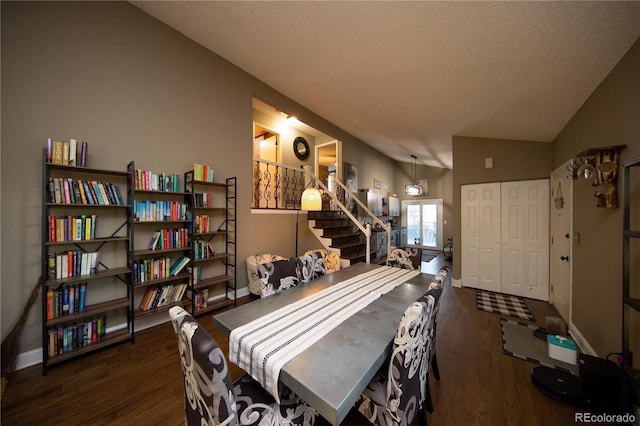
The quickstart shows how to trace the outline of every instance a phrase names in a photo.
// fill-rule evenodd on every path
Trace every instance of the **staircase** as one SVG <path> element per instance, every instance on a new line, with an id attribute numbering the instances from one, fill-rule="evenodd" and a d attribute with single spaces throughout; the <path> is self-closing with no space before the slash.
<path id="1" fill-rule="evenodd" d="M 327 210 L 323 211 L 308 211 L 308 220 L 312 221 L 311 226 L 319 240 L 322 241 L 326 248 L 332 249 L 337 252 L 343 261 L 348 261 L 350 265 L 357 263 L 366 261 L 366 239 L 363 234 L 342 211 L 336 210 Z M 376 247 L 372 235 L 371 250 L 371 263 L 377 258 Z"/>

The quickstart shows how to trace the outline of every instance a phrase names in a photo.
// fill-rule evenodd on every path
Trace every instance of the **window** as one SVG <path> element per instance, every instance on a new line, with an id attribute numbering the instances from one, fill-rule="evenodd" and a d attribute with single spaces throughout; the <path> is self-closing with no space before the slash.
<path id="1" fill-rule="evenodd" d="M 426 248 L 441 249 L 443 244 L 443 232 L 442 215 L 443 203 L 442 199 L 432 199 L 428 200 L 402 200 L 403 218 L 403 225 L 407 227 L 407 246 Z"/>

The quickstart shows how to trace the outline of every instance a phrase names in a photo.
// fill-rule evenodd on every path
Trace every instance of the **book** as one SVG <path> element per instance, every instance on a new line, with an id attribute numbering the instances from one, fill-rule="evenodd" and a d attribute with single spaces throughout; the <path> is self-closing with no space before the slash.
<path id="1" fill-rule="evenodd" d="M 86 197 L 88 202 L 88 204 L 97 204 L 97 203 L 91 190 L 90 187 L 89 183 L 86 181 L 82 181 L 82 184 L 84 188 Z"/>
<path id="2" fill-rule="evenodd" d="M 87 142 L 83 141 L 81 145 L 80 160 L 80 166 L 85 167 L 87 166 L 88 146 Z"/>
<path id="3" fill-rule="evenodd" d="M 53 154 L 53 142 L 52 138 L 48 137 L 47 139 L 46 148 L 46 152 L 45 156 L 47 164 L 52 162 Z"/>
<path id="4" fill-rule="evenodd" d="M 173 276 L 178 275 L 183 268 L 189 263 L 190 259 L 187 257 L 180 257 L 176 259 L 176 260 L 171 266 L 169 272 L 170 275 Z"/>
<path id="5" fill-rule="evenodd" d="M 157 245 L 160 238 L 161 231 L 157 231 L 152 235 L 148 248 L 150 250 L 156 250 Z"/>
<path id="6" fill-rule="evenodd" d="M 95 194 L 96 196 L 97 202 L 98 200 L 97 204 L 103 205 L 107 204 L 106 203 L 102 197 L 102 195 L 100 190 L 98 186 L 98 182 L 94 180 L 95 181 L 90 181 L 90 188 L 92 191 L 92 195 Z"/>
<path id="7" fill-rule="evenodd" d="M 68 165 L 69 163 L 69 142 L 67 141 L 63 141 L 62 161 L 63 166 L 64 165 Z"/>
<path id="8" fill-rule="evenodd" d="M 99 181 L 97 181 L 97 186 L 100 192 L 100 194 L 105 205 L 110 205 L 111 203 L 108 196 L 107 198 L 107 194 L 105 190 L 104 183 Z"/>
<path id="9" fill-rule="evenodd" d="M 53 144 L 53 152 L 52 163 L 57 164 L 63 164 L 63 142 L 61 141 L 54 141 Z"/>
<path id="10" fill-rule="evenodd" d="M 69 155 L 68 164 L 72 166 L 76 166 L 77 152 L 77 140 L 75 139 L 70 139 L 69 142 Z"/>

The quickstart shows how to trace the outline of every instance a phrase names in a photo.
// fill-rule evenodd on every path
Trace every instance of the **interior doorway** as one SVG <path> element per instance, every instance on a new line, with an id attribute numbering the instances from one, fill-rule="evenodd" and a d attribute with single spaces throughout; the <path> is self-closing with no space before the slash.
<path id="1" fill-rule="evenodd" d="M 335 192 L 335 178 L 341 179 L 341 167 L 339 167 L 341 154 L 340 146 L 340 141 L 336 140 L 333 140 L 328 142 L 316 144 L 315 147 L 315 174 L 319 179 L 331 192 Z"/>

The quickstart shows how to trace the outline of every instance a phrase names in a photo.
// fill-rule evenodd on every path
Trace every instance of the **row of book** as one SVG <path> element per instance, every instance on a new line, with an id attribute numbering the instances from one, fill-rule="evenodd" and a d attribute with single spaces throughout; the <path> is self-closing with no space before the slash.
<path id="1" fill-rule="evenodd" d="M 197 192 L 199 193 L 194 193 L 192 199 L 188 198 L 188 202 L 193 204 L 194 207 L 206 208 L 210 208 L 214 207 L 214 193 L 210 192 Z"/>
<path id="2" fill-rule="evenodd" d="M 145 201 L 136 201 L 134 208 L 134 217 L 136 222 L 167 221 L 187 221 L 187 204 L 176 201 L 153 201 L 147 200 Z"/>
<path id="3" fill-rule="evenodd" d="M 175 276 L 182 272 L 190 261 L 190 258 L 182 256 L 172 261 L 170 257 L 162 258 L 144 259 L 138 260 L 133 263 L 133 267 L 134 283 L 143 283 L 155 280 L 167 278 L 171 276 Z"/>
<path id="4" fill-rule="evenodd" d="M 196 290 L 187 292 L 187 296 L 194 301 L 195 312 L 205 309 L 208 305 L 209 288 L 204 289 Z"/>
<path id="5" fill-rule="evenodd" d="M 150 250 L 165 250 L 179 248 L 185 248 L 189 247 L 189 240 L 187 228 L 178 228 L 174 229 L 161 229 L 154 232 L 150 240 L 148 248 Z"/>
<path id="6" fill-rule="evenodd" d="M 177 174 L 171 174 L 163 173 L 157 174 L 148 170 L 135 170 L 134 179 L 134 189 L 137 190 L 156 191 L 167 192 L 181 192 L 180 181 L 180 176 Z"/>
<path id="7" fill-rule="evenodd" d="M 112 183 L 93 180 L 86 180 L 69 178 L 49 177 L 48 187 L 49 195 L 49 199 L 51 203 L 64 204 L 106 205 L 124 205 L 124 203 L 118 186 Z"/>
<path id="8" fill-rule="evenodd" d="M 64 326 L 60 325 L 54 328 L 53 327 L 48 330 L 48 356 L 52 357 L 66 353 L 78 348 L 99 342 L 106 334 L 106 316 L 102 316 L 94 319 L 89 319 L 83 322 L 75 322 Z"/>
<path id="9" fill-rule="evenodd" d="M 183 283 L 181 284 L 172 284 L 147 288 L 142 298 L 140 305 L 140 310 L 146 311 L 178 302 L 182 299 L 189 284 Z"/>
<path id="10" fill-rule="evenodd" d="M 194 240 L 192 244 L 193 244 L 193 251 L 194 259 L 201 259 L 215 256 L 216 252 L 211 243 L 203 240 Z"/>
<path id="11" fill-rule="evenodd" d="M 208 215 L 195 215 L 193 222 L 193 233 L 206 233 L 210 232 L 210 219 Z"/>
<path id="12" fill-rule="evenodd" d="M 49 279 L 62 279 L 87 275 L 94 274 L 96 271 L 100 256 L 100 252 L 86 252 L 79 250 L 71 250 L 60 253 L 52 253 L 48 254 L 48 275 Z"/>
<path id="13" fill-rule="evenodd" d="M 194 164 L 193 166 L 194 176 L 194 180 L 198 181 L 207 182 L 213 182 L 214 180 L 213 173 L 213 169 L 207 165 L 199 164 Z"/>
<path id="14" fill-rule="evenodd" d="M 49 242 L 72 241 L 90 240 L 95 239 L 97 218 L 96 214 L 84 214 L 74 217 L 70 215 L 57 217 L 53 215 L 48 216 Z"/>
<path id="15" fill-rule="evenodd" d="M 46 160 L 48 163 L 86 167 L 87 161 L 88 146 L 87 142 L 83 141 L 79 145 L 77 139 L 69 139 L 69 141 L 55 141 L 51 138 L 47 138 L 46 151 Z"/>
<path id="16" fill-rule="evenodd" d="M 81 313 L 85 311 L 86 299 L 87 283 L 82 283 L 78 284 L 61 286 L 56 289 L 49 288 L 47 292 L 47 319 L 50 320 L 64 315 L 68 315 L 76 313 Z"/>

